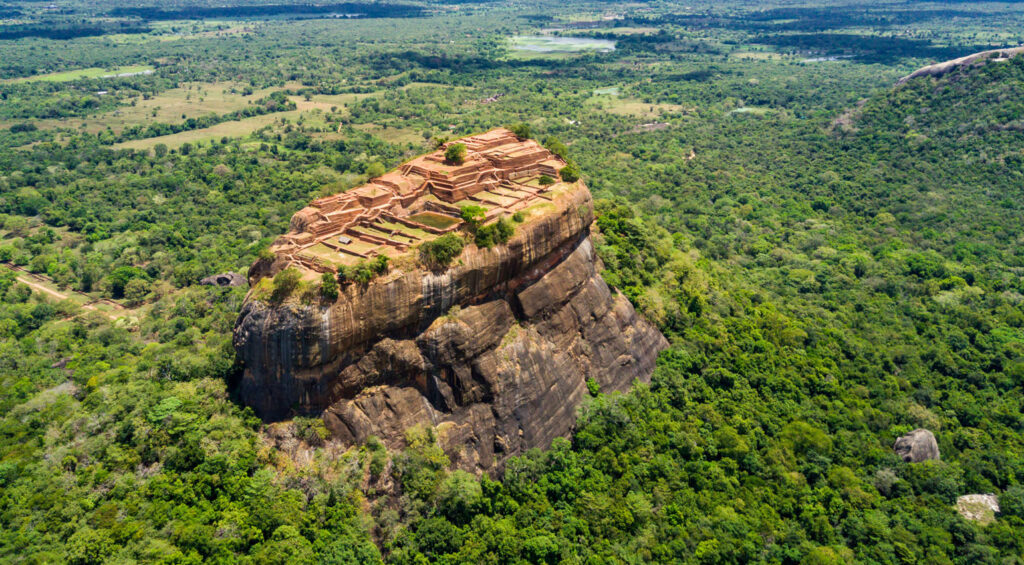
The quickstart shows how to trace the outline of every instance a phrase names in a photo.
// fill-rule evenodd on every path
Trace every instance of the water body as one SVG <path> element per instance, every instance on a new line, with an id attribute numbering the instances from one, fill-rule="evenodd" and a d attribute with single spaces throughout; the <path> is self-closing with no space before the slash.
<path id="1" fill-rule="evenodd" d="M 133 72 L 129 72 L 114 74 L 104 75 L 100 78 L 118 78 L 152 74 L 156 71 L 149 69 L 149 70 L 145 70 Z"/>
<path id="2" fill-rule="evenodd" d="M 833 56 L 828 56 L 812 58 L 804 59 L 800 62 L 805 63 L 814 63 L 821 62 L 836 61 L 844 59 L 848 59 L 854 57 L 851 55 L 835 55 Z"/>
<path id="3" fill-rule="evenodd" d="M 582 37 L 531 36 L 517 36 L 512 38 L 512 49 L 516 50 L 543 53 L 573 53 L 587 51 L 610 52 L 615 50 L 616 41 Z"/>
<path id="4" fill-rule="evenodd" d="M 445 229 L 460 222 L 460 220 L 432 212 L 423 212 L 410 216 L 409 220 L 439 229 Z"/>

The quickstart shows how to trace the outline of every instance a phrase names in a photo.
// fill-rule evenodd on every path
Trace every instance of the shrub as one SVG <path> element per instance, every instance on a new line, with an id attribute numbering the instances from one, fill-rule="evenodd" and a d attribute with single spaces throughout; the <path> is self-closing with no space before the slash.
<path id="1" fill-rule="evenodd" d="M 297 287 L 301 279 L 301 274 L 297 269 L 290 267 L 279 272 L 274 276 L 272 286 L 272 299 L 275 301 L 280 301 L 289 296 Z"/>
<path id="2" fill-rule="evenodd" d="M 420 258 L 421 262 L 432 267 L 445 267 L 449 265 L 453 259 L 459 256 L 463 250 L 464 244 L 462 238 L 452 233 L 448 233 L 434 240 L 423 243 L 419 248 Z"/>
<path id="3" fill-rule="evenodd" d="M 522 223 L 525 219 L 525 215 L 523 211 L 516 211 L 512 216 L 512 220 L 517 223 Z"/>
<path id="4" fill-rule="evenodd" d="M 329 273 L 324 273 L 321 277 L 320 293 L 323 298 L 332 301 L 337 300 L 339 295 L 338 286 L 338 282 L 335 276 Z"/>
<path id="5" fill-rule="evenodd" d="M 352 278 L 357 284 L 364 285 L 369 283 L 375 276 L 374 270 L 365 262 L 361 262 L 355 266 Z"/>
<path id="6" fill-rule="evenodd" d="M 461 143 L 454 143 L 449 145 L 444 154 L 446 160 L 451 163 L 458 165 L 460 165 L 464 162 L 466 155 L 466 146 Z"/>
<path id="7" fill-rule="evenodd" d="M 496 244 L 507 242 L 514 233 L 514 228 L 510 222 L 504 218 L 493 224 L 481 227 L 477 231 L 473 242 L 479 247 L 484 248 L 489 248 Z"/>
<path id="8" fill-rule="evenodd" d="M 486 216 L 486 209 L 480 206 L 472 205 L 460 207 L 460 218 L 465 221 L 467 229 L 470 233 L 476 233 Z"/>
<path id="9" fill-rule="evenodd" d="M 10 132 L 13 133 L 32 132 L 37 130 L 37 126 L 32 123 L 20 123 L 10 126 Z"/>
<path id="10" fill-rule="evenodd" d="M 373 272 L 378 275 L 383 275 L 388 271 L 389 257 L 384 255 L 379 255 L 371 262 L 370 267 Z"/>
<path id="11" fill-rule="evenodd" d="M 547 175 L 541 175 L 538 182 L 542 186 L 548 186 L 554 184 L 555 180 L 551 177 Z"/>
<path id="12" fill-rule="evenodd" d="M 349 266 L 342 265 L 338 267 L 336 275 L 336 279 L 339 285 L 347 285 L 353 281 L 354 273 L 354 269 Z"/>

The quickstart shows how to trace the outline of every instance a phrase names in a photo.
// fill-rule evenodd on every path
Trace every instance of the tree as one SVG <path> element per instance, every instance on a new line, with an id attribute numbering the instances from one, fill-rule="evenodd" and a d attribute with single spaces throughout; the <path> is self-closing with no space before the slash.
<path id="1" fill-rule="evenodd" d="M 466 156 L 466 146 L 461 143 L 453 143 L 447 147 L 444 154 L 446 161 L 452 164 L 459 165 L 463 164 Z"/>
<path id="2" fill-rule="evenodd" d="M 110 286 L 111 293 L 114 298 L 124 298 L 126 285 L 133 279 L 138 278 L 142 278 L 146 276 L 142 270 L 135 267 L 125 266 L 114 269 L 108 277 L 108 282 Z"/>
<path id="3" fill-rule="evenodd" d="M 142 303 L 151 290 L 151 284 L 143 278 L 133 278 L 124 286 L 124 296 L 130 306 L 136 306 Z"/>
<path id="4" fill-rule="evenodd" d="M 467 231 L 471 233 L 475 234 L 485 219 L 487 210 L 481 206 L 473 205 L 468 205 L 460 208 L 460 217 L 466 224 Z"/>
<path id="5" fill-rule="evenodd" d="M 115 549 L 114 542 L 106 531 L 99 531 L 86 527 L 76 531 L 66 543 L 67 561 L 73 564 L 89 565 L 103 562 Z"/>
<path id="6" fill-rule="evenodd" d="M 366 168 L 366 173 L 369 178 L 374 178 L 378 177 L 382 175 L 386 172 L 384 165 L 376 161 L 369 164 Z"/>
<path id="7" fill-rule="evenodd" d="M 1001 513 L 1010 516 L 1015 516 L 1020 518 L 1024 518 L 1024 486 L 1020 485 L 1015 485 L 1008 488 L 999 496 L 998 500 Z"/>
<path id="8" fill-rule="evenodd" d="M 567 146 L 556 137 L 550 136 L 544 140 L 544 147 L 564 160 L 567 156 L 568 150 Z"/>
<path id="9" fill-rule="evenodd" d="M 542 186 L 549 186 L 555 183 L 555 180 L 551 177 L 543 173 L 538 180 L 538 184 Z"/>
<path id="10" fill-rule="evenodd" d="M 563 181 L 571 183 L 575 182 L 579 179 L 581 174 L 578 166 L 574 163 L 571 162 L 559 171 L 559 173 Z"/>
<path id="11" fill-rule="evenodd" d="M 532 133 L 531 126 L 524 122 L 523 122 L 510 126 L 509 128 L 518 139 L 523 140 L 528 139 L 532 137 Z"/>

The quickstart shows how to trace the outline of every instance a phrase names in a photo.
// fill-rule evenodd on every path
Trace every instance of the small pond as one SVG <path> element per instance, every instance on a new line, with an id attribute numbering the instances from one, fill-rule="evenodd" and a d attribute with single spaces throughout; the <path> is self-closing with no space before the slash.
<path id="1" fill-rule="evenodd" d="M 461 220 L 444 215 L 432 212 L 422 212 L 411 216 L 407 219 L 431 227 L 438 229 L 445 229 L 460 222 Z"/>

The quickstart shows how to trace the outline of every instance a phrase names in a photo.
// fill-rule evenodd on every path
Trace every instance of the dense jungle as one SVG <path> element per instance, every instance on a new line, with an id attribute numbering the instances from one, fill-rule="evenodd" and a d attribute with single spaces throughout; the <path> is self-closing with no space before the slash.
<path id="1" fill-rule="evenodd" d="M 924 65 L 1024 42 L 1024 9 L 1015 2 L 603 2 L 429 1 L 317 4 L 187 0 L 160 3 L 2 0 L 0 18 L 0 561 L 8 563 L 897 563 L 1024 564 L 1024 58 L 1017 56 L 896 83 Z M 569 159 L 595 196 L 595 242 L 607 280 L 669 339 L 650 381 L 618 394 L 592 387 L 572 433 L 482 476 L 452 469 L 431 428 L 409 429 L 407 449 L 389 450 L 374 438 L 352 448 L 336 443 L 317 417 L 265 424 L 234 394 L 240 370 L 231 334 L 248 287 L 200 284 L 212 274 L 246 272 L 308 201 L 356 186 L 445 141 L 500 126 L 512 126 Z M 896 438 L 918 427 L 934 432 L 942 459 L 909 464 L 892 451 Z M 1000 510 L 969 520 L 956 509 L 959 496 L 994 493 Z"/>

